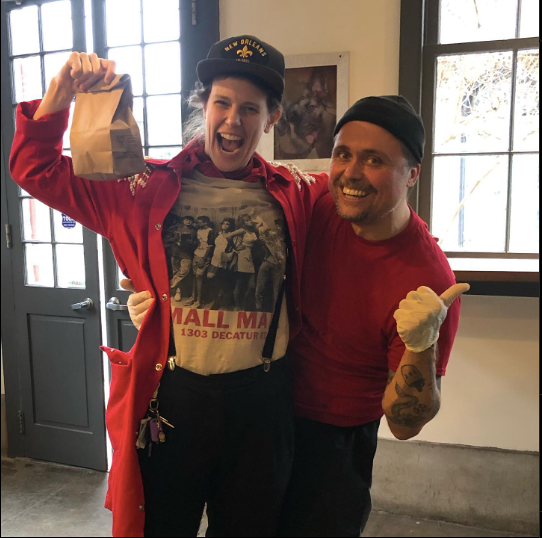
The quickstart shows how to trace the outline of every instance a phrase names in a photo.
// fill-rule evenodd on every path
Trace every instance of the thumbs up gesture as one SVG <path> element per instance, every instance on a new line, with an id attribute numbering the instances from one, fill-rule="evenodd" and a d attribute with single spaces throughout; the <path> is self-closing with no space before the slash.
<path id="1" fill-rule="evenodd" d="M 429 348 L 438 340 L 440 328 L 446 317 L 449 306 L 461 295 L 470 289 L 469 284 L 454 284 L 439 297 L 431 288 L 423 286 L 414 291 L 409 292 L 406 298 L 400 302 L 399 309 L 395 311 L 394 317 L 397 322 L 398 333 L 408 350 L 419 353 Z"/>

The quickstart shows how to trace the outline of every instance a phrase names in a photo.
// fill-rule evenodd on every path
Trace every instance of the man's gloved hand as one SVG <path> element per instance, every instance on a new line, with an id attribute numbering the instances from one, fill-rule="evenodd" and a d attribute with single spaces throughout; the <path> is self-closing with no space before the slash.
<path id="1" fill-rule="evenodd" d="M 461 295 L 470 289 L 470 284 L 454 284 L 439 297 L 431 288 L 423 286 L 414 291 L 409 292 L 406 299 L 402 300 L 399 305 L 399 309 L 395 311 L 394 316 L 397 322 L 398 333 L 405 344 L 407 350 L 419 353 L 429 348 L 438 340 L 440 328 L 446 317 L 449 306 Z"/>
<path id="2" fill-rule="evenodd" d="M 154 300 L 149 291 L 145 291 L 137 293 L 130 279 L 122 279 L 120 282 L 120 286 L 125 290 L 134 292 L 129 297 L 127 302 L 128 310 L 131 320 L 136 328 L 139 330 L 146 314 Z"/>

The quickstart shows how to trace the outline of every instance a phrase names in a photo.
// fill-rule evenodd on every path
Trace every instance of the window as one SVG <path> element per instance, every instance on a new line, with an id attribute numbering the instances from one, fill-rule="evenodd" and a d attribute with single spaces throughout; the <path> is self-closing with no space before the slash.
<path id="1" fill-rule="evenodd" d="M 51 80 L 67 60 L 73 50 L 95 52 L 101 57 L 113 59 L 117 62 L 117 73 L 130 73 L 134 98 L 134 115 L 139 126 L 145 155 L 154 158 L 172 158 L 182 148 L 182 119 L 186 112 L 186 98 L 196 82 L 196 63 L 204 58 L 211 45 L 219 39 L 218 0 L 207 1 L 204 9 L 191 0 L 23 0 L 19 2 L 3 0 L 2 10 L 6 15 L 7 38 L 2 49 L 2 62 L 9 70 L 10 84 L 3 85 L 3 106 L 2 135 L 8 149 L 13 138 L 15 109 L 19 102 L 42 98 Z M 82 227 L 64 215 L 46 207 L 19 188 L 19 206 L 25 257 L 25 285 L 30 286 L 69 288 L 85 288 L 85 275 Z M 64 153 L 70 155 L 70 125 L 64 136 Z"/>
<path id="2" fill-rule="evenodd" d="M 534 0 L 418 0 L 403 3 L 401 27 L 401 92 L 414 103 L 420 103 L 427 134 L 426 155 L 423 164 L 418 196 L 418 211 L 447 254 L 453 269 L 477 271 L 479 280 L 492 279 L 490 273 L 507 272 L 509 280 L 524 279 L 521 273 L 534 275 L 538 270 L 539 242 L 539 95 L 538 1 Z"/>
<path id="3" fill-rule="evenodd" d="M 9 62 L 12 80 L 11 105 L 12 116 L 19 102 L 42 98 L 52 77 L 58 72 L 78 43 L 73 37 L 84 38 L 84 32 L 73 14 L 71 0 L 57 0 L 22 6 L 9 12 Z M 49 208 L 19 188 L 19 198 L 21 221 L 21 235 L 24 246 L 25 266 L 25 285 L 30 286 L 85 289 L 85 264 L 82 226 L 66 216 Z M 64 139 L 64 152 L 69 154 L 69 130 Z"/>
<path id="4" fill-rule="evenodd" d="M 178 0 L 105 0 L 106 44 L 107 57 L 116 61 L 118 73 L 127 73 L 131 75 L 134 98 L 134 115 L 139 126 L 142 137 L 145 155 L 157 158 L 172 158 L 180 151 L 182 142 L 181 99 L 181 73 L 180 12 Z"/>

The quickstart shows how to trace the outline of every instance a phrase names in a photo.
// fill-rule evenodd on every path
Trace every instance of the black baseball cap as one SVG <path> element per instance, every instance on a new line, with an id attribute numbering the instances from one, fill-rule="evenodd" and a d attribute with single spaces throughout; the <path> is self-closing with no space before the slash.
<path id="1" fill-rule="evenodd" d="M 204 84 L 210 83 L 216 77 L 220 75 L 247 75 L 257 80 L 267 89 L 275 94 L 280 101 L 284 91 L 285 62 L 282 53 L 275 48 L 252 35 L 243 35 L 226 39 L 213 44 L 206 59 L 199 62 L 197 66 L 197 74 L 200 81 Z"/>
<path id="2" fill-rule="evenodd" d="M 406 145 L 417 161 L 421 163 L 424 155 L 425 133 L 423 122 L 421 118 L 407 99 L 399 95 L 388 95 L 386 96 L 370 96 L 359 100 L 346 112 L 336 125 L 333 136 L 335 137 L 346 123 L 353 121 L 363 121 L 375 124 L 387 130 Z"/>

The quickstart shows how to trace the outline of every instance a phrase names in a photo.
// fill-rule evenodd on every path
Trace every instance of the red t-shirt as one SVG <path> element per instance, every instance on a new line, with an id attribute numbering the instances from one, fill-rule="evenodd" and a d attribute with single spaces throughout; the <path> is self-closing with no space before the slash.
<path id="1" fill-rule="evenodd" d="M 422 220 L 412 211 L 408 227 L 395 237 L 381 241 L 368 241 L 356 235 L 350 223 L 338 217 L 332 197 L 328 194 L 316 204 L 307 243 L 302 282 L 302 299 L 303 321 L 302 330 L 289 347 L 294 373 L 296 415 L 304 418 L 345 427 L 359 425 L 378 419 L 383 415 L 381 402 L 387 381 L 388 369 L 396 371 L 406 348 L 398 334 L 393 314 L 408 293 L 423 285 L 440 294 L 455 283 L 455 277 L 444 254 Z M 444 375 L 458 325 L 460 305 L 458 299 L 450 308 L 440 331 L 438 350 L 437 375 Z"/>

